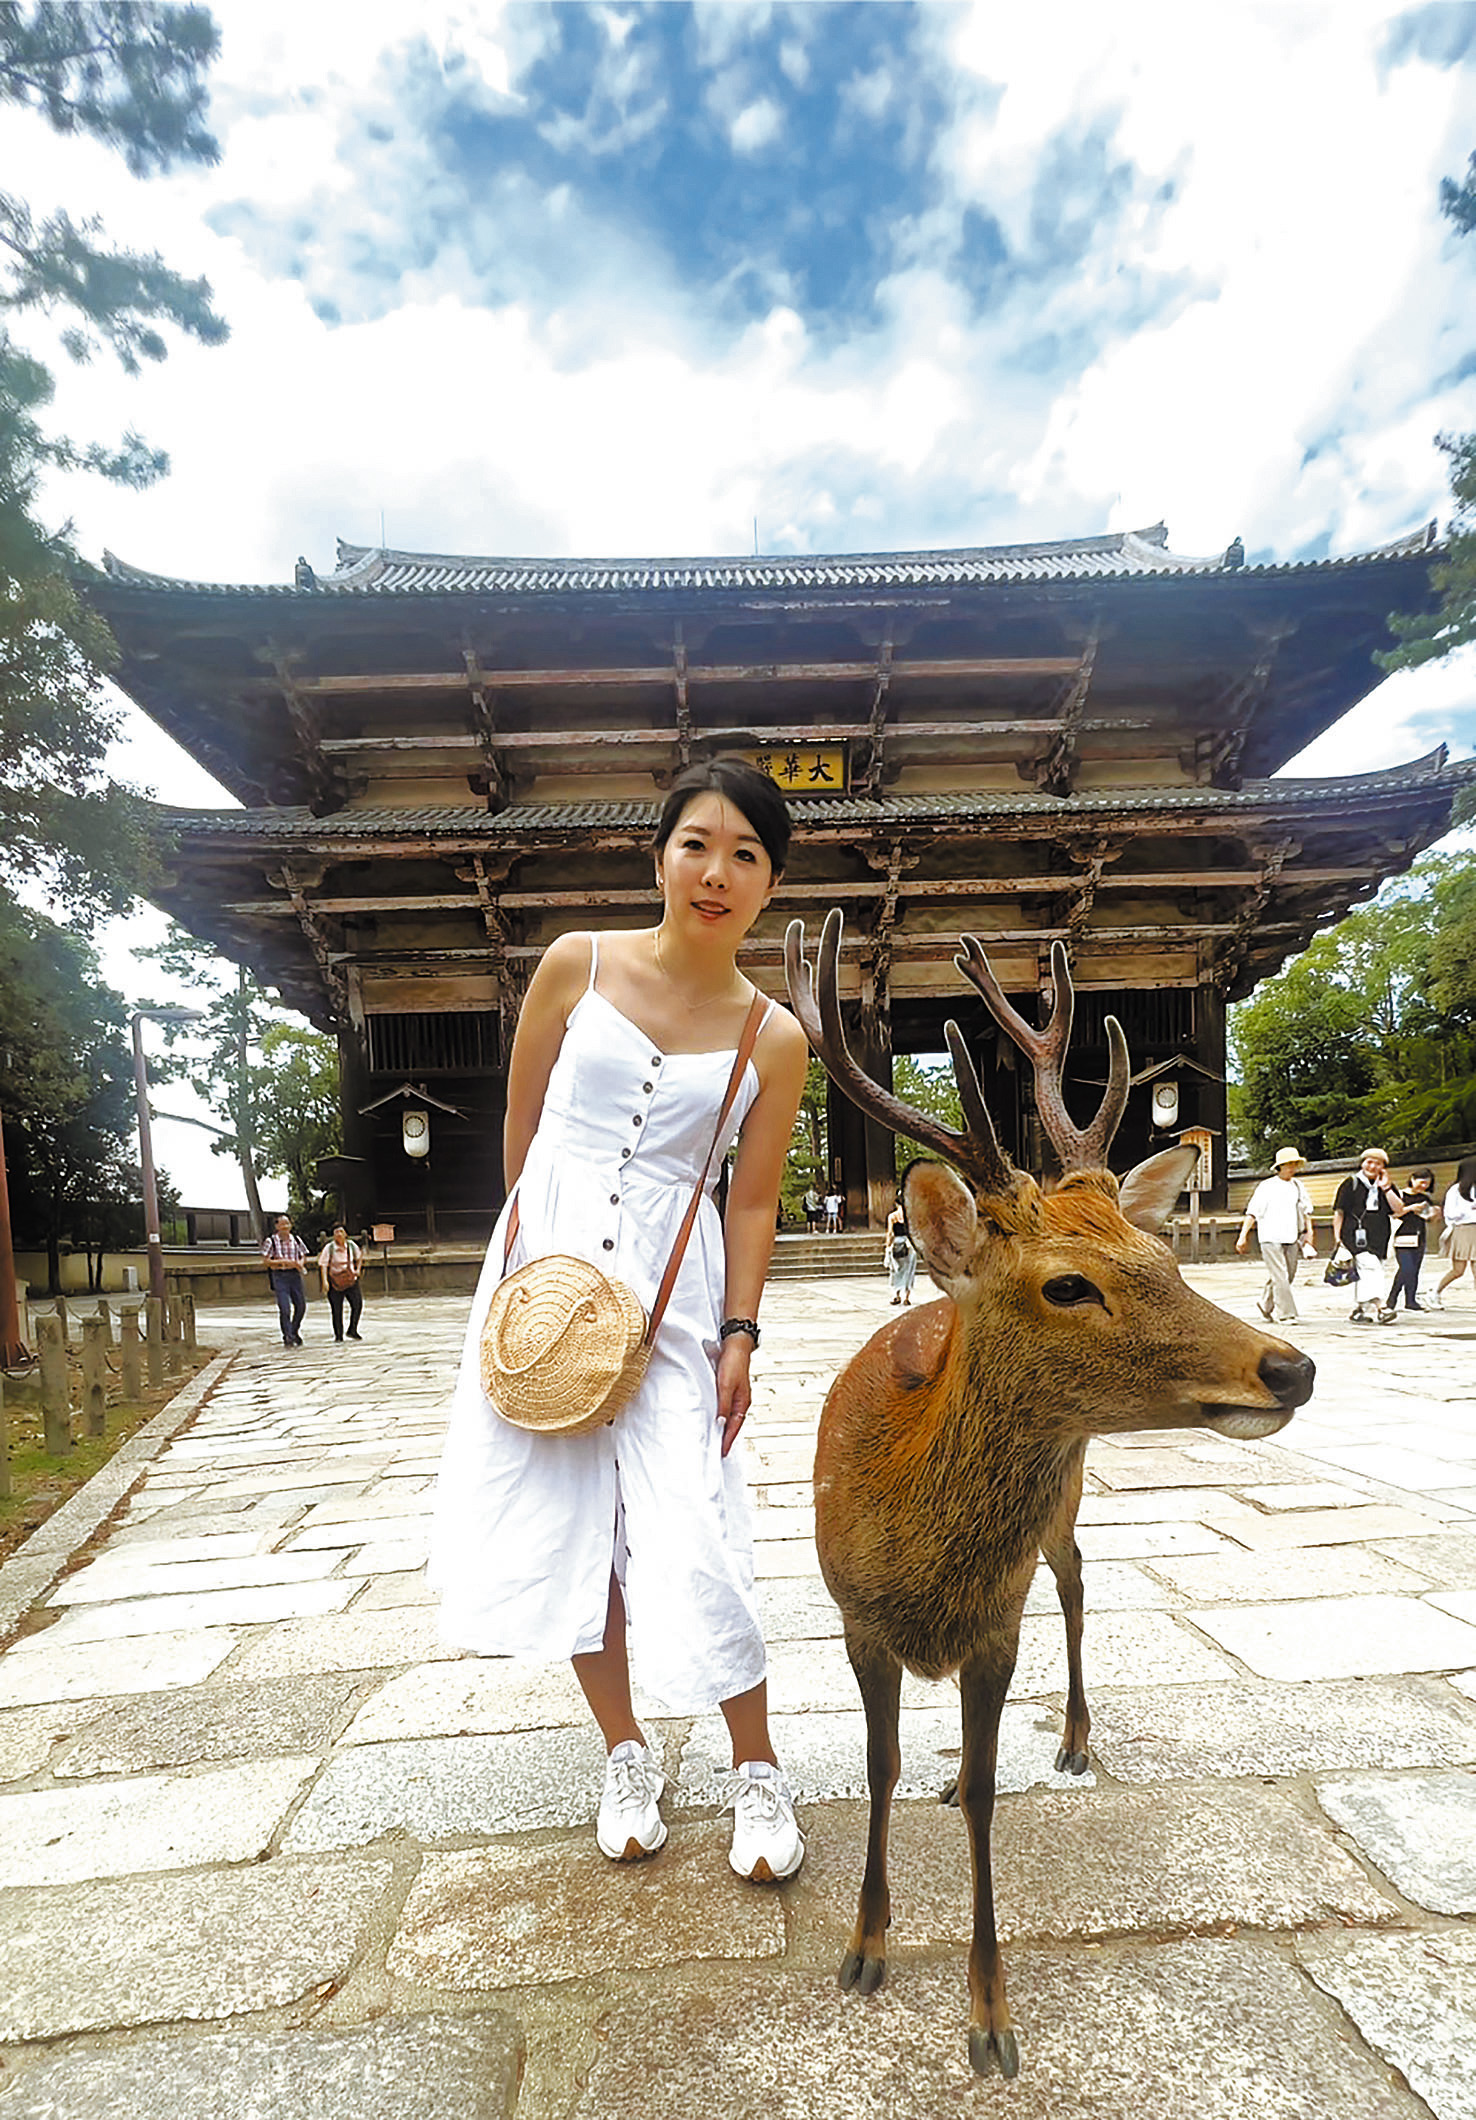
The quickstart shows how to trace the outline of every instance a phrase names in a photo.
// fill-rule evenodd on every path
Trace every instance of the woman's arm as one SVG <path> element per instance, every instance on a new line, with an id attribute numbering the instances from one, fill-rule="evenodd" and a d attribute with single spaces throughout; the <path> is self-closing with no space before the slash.
<path id="1" fill-rule="evenodd" d="M 798 1023 L 784 1011 L 774 1011 L 761 1039 L 760 1090 L 744 1121 L 728 1192 L 724 1221 L 726 1264 L 723 1316 L 756 1319 L 775 1232 L 775 1214 L 781 1177 L 804 1084 L 808 1047 Z M 753 1350 L 749 1336 L 738 1332 L 722 1342 L 718 1366 L 718 1415 L 723 1427 L 722 1455 L 727 1456 L 752 1402 L 748 1368 Z"/>
<path id="2" fill-rule="evenodd" d="M 565 1034 L 567 1019 L 588 981 L 590 954 L 589 937 L 575 933 L 557 938 L 540 959 L 521 1008 L 509 1066 L 504 1135 L 504 1183 L 509 1193 L 517 1182 L 540 1119 L 547 1086 Z"/>

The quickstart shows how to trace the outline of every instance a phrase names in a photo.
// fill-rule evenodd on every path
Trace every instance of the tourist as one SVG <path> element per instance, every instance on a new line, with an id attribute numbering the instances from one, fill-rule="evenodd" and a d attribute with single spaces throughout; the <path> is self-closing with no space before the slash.
<path id="1" fill-rule="evenodd" d="M 1274 1175 L 1258 1184 L 1248 1201 L 1235 1248 L 1242 1255 L 1247 1250 L 1250 1231 L 1254 1226 L 1268 1279 L 1256 1305 L 1265 1319 L 1293 1323 L 1299 1316 L 1292 1290 L 1299 1259 L 1314 1254 L 1310 1200 L 1297 1174 L 1303 1158 L 1294 1147 L 1282 1147 L 1274 1158 Z"/>
<path id="2" fill-rule="evenodd" d="M 1376 1147 L 1363 1152 L 1358 1172 L 1343 1180 L 1335 1196 L 1333 1210 L 1333 1242 L 1335 1254 L 1340 1247 L 1352 1256 L 1357 1272 L 1354 1307 L 1349 1321 L 1391 1323 L 1394 1314 L 1384 1302 L 1385 1268 L 1390 1243 L 1393 1215 L 1403 1211 L 1403 1202 L 1389 1180 L 1387 1152 Z"/>
<path id="3" fill-rule="evenodd" d="M 306 1312 L 306 1298 L 303 1265 L 308 1256 L 306 1244 L 293 1233 L 290 1217 L 284 1214 L 277 1217 L 273 1234 L 265 1239 L 261 1247 L 270 1285 L 277 1300 L 283 1343 L 289 1347 L 301 1346 L 301 1328 Z"/>
<path id="4" fill-rule="evenodd" d="M 344 1338 L 344 1308 L 348 1306 L 348 1338 L 358 1341 L 361 1337 L 359 1326 L 363 1307 L 362 1280 L 362 1256 L 360 1247 L 349 1238 L 345 1224 L 339 1222 L 334 1225 L 330 1236 L 319 1254 L 318 1265 L 321 1283 L 329 1304 L 335 1340 L 341 1343 Z"/>
<path id="5" fill-rule="evenodd" d="M 1456 1180 L 1445 1194 L 1442 1211 L 1449 1238 L 1449 1268 L 1435 1290 L 1436 1307 L 1442 1307 L 1444 1292 L 1470 1268 L 1476 1283 L 1476 1267 L 1471 1264 L 1476 1258 L 1476 1157 L 1466 1157 L 1459 1163 Z"/>
<path id="6" fill-rule="evenodd" d="M 827 1233 L 840 1233 L 842 1228 L 844 1203 L 842 1194 L 837 1190 L 833 1190 L 825 1197 L 825 1228 Z"/>
<path id="7" fill-rule="evenodd" d="M 656 884 L 665 904 L 657 927 L 560 936 L 542 956 L 521 1009 L 508 1080 L 504 1170 L 510 1190 L 474 1300 L 436 1501 L 431 1568 L 446 1641 L 484 1655 L 570 1659 L 609 1754 L 595 1833 L 601 1852 L 617 1862 L 655 1854 L 667 1837 L 658 1806 L 665 1779 L 632 1709 L 631 1675 L 672 1714 L 690 1718 L 721 1707 L 732 1740 L 733 1869 L 759 1882 L 793 1875 L 805 1850 L 771 1740 L 748 1502 L 737 1443 L 751 1400 L 749 1370 L 781 1176 L 804 1081 L 808 1047 L 792 1016 L 768 1003 L 728 1130 L 739 1138 L 723 1223 L 705 1197 L 642 1383 L 613 1423 L 579 1434 L 536 1433 L 503 1420 L 482 1388 L 479 1354 L 483 1318 L 502 1274 L 546 1253 L 575 1253 L 631 1286 L 648 1313 L 679 1227 L 708 1152 L 755 992 L 734 961 L 741 942 L 768 903 L 786 858 L 790 823 L 778 788 L 744 761 L 719 757 L 681 773 L 664 803 L 654 843 Z"/>
<path id="8" fill-rule="evenodd" d="M 908 1230 L 903 1202 L 899 1194 L 887 1221 L 884 1261 L 888 1271 L 892 1306 L 909 1306 L 916 1274 L 917 1254 Z"/>
<path id="9" fill-rule="evenodd" d="M 1402 1289 L 1406 1309 L 1419 1311 L 1427 1308 L 1418 1300 L 1418 1282 L 1427 1247 L 1427 1223 L 1440 1212 L 1431 1198 L 1435 1174 L 1426 1166 L 1411 1172 L 1409 1179 L 1401 1189 L 1403 1212 L 1394 1229 L 1391 1245 L 1394 1257 L 1395 1272 L 1385 1300 L 1385 1309 L 1393 1313 Z"/>

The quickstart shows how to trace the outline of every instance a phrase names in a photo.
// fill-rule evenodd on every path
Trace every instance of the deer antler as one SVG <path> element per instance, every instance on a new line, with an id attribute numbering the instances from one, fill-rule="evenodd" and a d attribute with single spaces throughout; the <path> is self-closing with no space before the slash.
<path id="1" fill-rule="evenodd" d="M 1007 1000 L 976 936 L 965 935 L 955 963 L 981 994 L 998 1024 L 1029 1059 L 1035 1074 L 1037 1107 L 1046 1133 L 1061 1162 L 1063 1173 L 1103 1167 L 1125 1107 L 1131 1071 L 1125 1037 L 1119 1020 L 1109 1015 L 1104 1021 L 1110 1059 L 1107 1086 L 1095 1117 L 1085 1129 L 1076 1128 L 1066 1110 L 1062 1088 L 1062 1068 L 1071 1033 L 1075 997 L 1065 947 L 1057 940 L 1051 948 L 1052 1008 L 1044 1031 L 1033 1030 Z"/>
<path id="2" fill-rule="evenodd" d="M 967 1130 L 959 1134 L 885 1090 L 864 1071 L 849 1050 L 843 1029 L 837 973 L 844 916 L 835 908 L 825 917 L 814 971 L 804 956 L 804 924 L 794 919 L 786 931 L 786 978 L 792 1007 L 811 1044 L 835 1082 L 857 1107 L 895 1134 L 907 1134 L 960 1168 L 986 1193 L 1012 1190 L 1016 1174 L 1001 1148 L 958 1024 L 949 1020 L 944 1027 Z"/>

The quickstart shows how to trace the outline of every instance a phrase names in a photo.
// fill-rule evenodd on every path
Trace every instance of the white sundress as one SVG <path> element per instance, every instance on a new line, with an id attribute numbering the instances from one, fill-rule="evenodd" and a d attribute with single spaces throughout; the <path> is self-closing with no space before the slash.
<path id="1" fill-rule="evenodd" d="M 767 1668 L 754 1587 L 751 1521 L 739 1444 L 723 1459 L 715 1386 L 725 1267 L 721 1222 L 711 1193 L 722 1155 L 711 1154 L 707 1186 L 641 1388 L 613 1423 L 579 1436 L 537 1435 L 504 1422 L 482 1388 L 478 1343 L 492 1291 L 502 1277 L 507 1218 L 516 1198 L 520 1222 L 508 1270 L 549 1252 L 578 1255 L 628 1283 L 649 1312 L 714 1130 L 734 1051 L 668 1055 L 597 990 L 598 942 L 592 936 L 590 981 L 570 1015 L 523 1171 L 494 1231 L 471 1310 L 436 1495 L 428 1579 L 442 1597 L 441 1634 L 448 1643 L 483 1654 L 558 1660 L 600 1649 L 613 1566 L 624 1588 L 633 1675 L 642 1688 L 675 1713 L 700 1713 L 761 1683 Z M 758 1092 L 758 1076 L 750 1061 L 733 1104 L 727 1152 Z"/>

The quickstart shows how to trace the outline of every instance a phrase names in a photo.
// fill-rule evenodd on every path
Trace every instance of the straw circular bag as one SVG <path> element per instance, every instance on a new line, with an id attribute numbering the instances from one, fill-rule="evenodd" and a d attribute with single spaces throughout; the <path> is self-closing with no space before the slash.
<path id="1" fill-rule="evenodd" d="M 495 1289 L 480 1339 L 483 1388 L 504 1417 L 518 1427 L 547 1433 L 577 1433 L 613 1420 L 641 1382 L 649 1357 L 646 1314 L 630 1289 L 578 1257 L 556 1254 L 535 1259 L 504 1279 Z"/>

